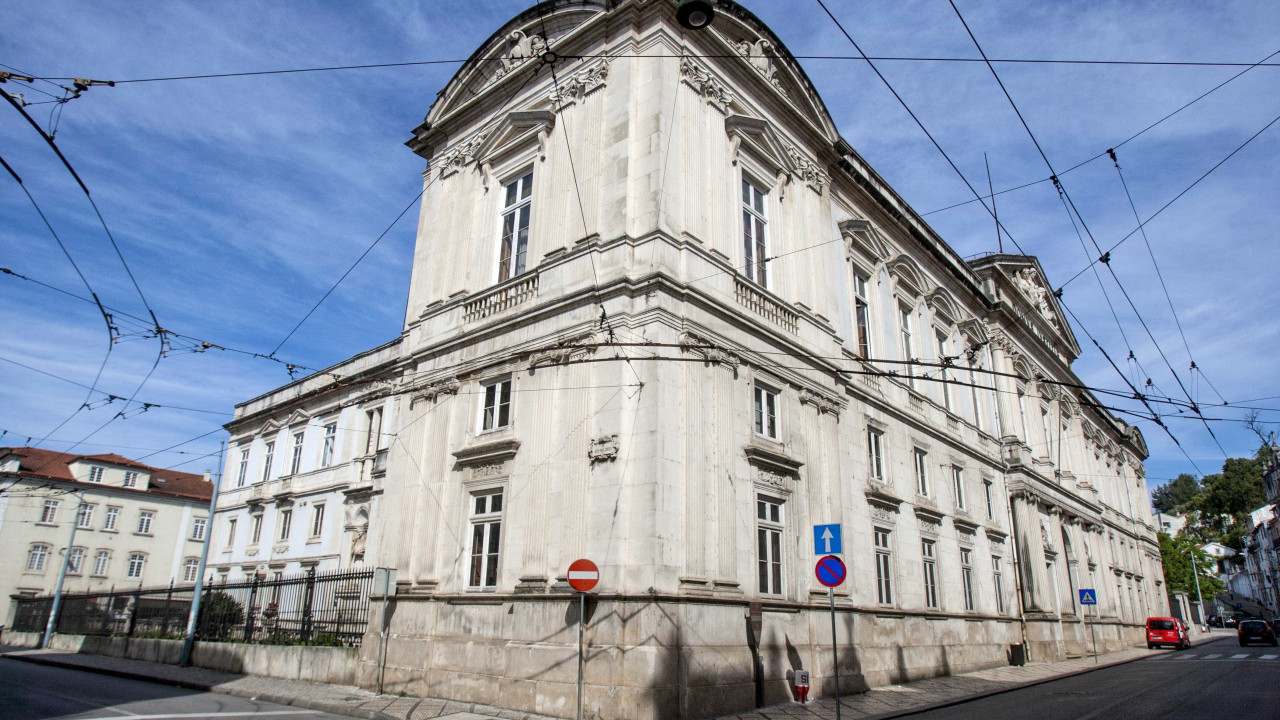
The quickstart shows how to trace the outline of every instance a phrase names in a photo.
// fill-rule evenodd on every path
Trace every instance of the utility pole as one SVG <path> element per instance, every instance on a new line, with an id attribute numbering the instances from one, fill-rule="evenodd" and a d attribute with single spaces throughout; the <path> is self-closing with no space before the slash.
<path id="1" fill-rule="evenodd" d="M 1205 632 L 1207 632 L 1207 627 L 1203 602 L 1198 574 L 1198 570 L 1195 553 L 1198 548 L 1193 544 L 1191 551 L 1191 556 L 1193 567 L 1193 574 L 1195 581 L 1197 592 L 1197 597 L 1200 608 L 1201 620 L 1201 624 Z"/>
<path id="2" fill-rule="evenodd" d="M 83 491 L 77 491 L 80 501 L 72 515 L 71 526 L 71 532 L 64 552 L 64 556 L 56 588 L 54 599 L 41 643 L 39 648 L 48 648 L 60 609 L 65 579 L 67 574 L 81 511 L 84 505 L 84 496 Z"/>
<path id="3" fill-rule="evenodd" d="M 213 484 L 206 526 L 206 531 L 196 581 L 193 592 L 187 627 L 180 659 L 180 666 L 190 666 L 193 647 L 201 604 L 203 583 L 209 550 L 214 530 L 213 521 L 219 489 L 222 478 L 223 455 L 225 447 L 225 440 L 220 442 L 220 447 L 218 455 L 218 472 Z"/>

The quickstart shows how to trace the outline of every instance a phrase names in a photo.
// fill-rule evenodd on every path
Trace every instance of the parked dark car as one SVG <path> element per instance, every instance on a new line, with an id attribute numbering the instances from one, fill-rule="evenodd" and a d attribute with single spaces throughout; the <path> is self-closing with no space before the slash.
<path id="1" fill-rule="evenodd" d="M 1238 620 L 1234 617 L 1228 616 L 1223 619 L 1223 628 L 1235 628 L 1238 624 Z"/>
<path id="2" fill-rule="evenodd" d="M 1240 646 L 1245 646 L 1251 642 L 1266 643 L 1277 647 L 1277 638 L 1273 628 L 1267 621 L 1252 619 L 1239 621 L 1237 633 Z"/>
<path id="3" fill-rule="evenodd" d="M 1177 649 L 1186 649 L 1191 647 L 1189 636 L 1186 625 L 1179 619 L 1170 617 L 1149 617 L 1146 624 L 1147 642 L 1148 649 L 1153 649 L 1158 646 L 1171 646 Z"/>

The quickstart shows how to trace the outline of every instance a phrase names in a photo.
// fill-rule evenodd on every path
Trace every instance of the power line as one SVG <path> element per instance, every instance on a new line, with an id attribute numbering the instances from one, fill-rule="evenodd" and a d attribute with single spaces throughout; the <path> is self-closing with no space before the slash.
<path id="1" fill-rule="evenodd" d="M 37 368 L 11 359 L 0 356 L 0 361 L 5 362 L 78 387 L 89 389 L 91 393 L 95 393 L 106 396 L 109 403 L 124 399 L 124 397 L 103 391 L 73 380 Z M 232 413 L 156 403 L 146 402 L 142 404 L 148 408 L 159 408 L 219 415 L 228 415 Z"/>

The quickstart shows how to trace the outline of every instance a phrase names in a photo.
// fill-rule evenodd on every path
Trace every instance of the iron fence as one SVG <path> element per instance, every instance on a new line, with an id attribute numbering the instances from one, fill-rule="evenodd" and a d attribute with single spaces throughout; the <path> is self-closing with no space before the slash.
<path id="1" fill-rule="evenodd" d="M 373 582 L 373 570 L 318 572 L 313 571 L 293 576 L 255 577 L 245 582 L 209 584 L 203 588 L 200 615 L 196 630 L 197 640 L 292 645 L 359 646 L 367 628 L 369 603 Z M 163 588 L 143 588 L 105 592 L 64 593 L 54 631 L 70 634 L 163 638 L 184 637 L 195 586 L 171 584 Z M 17 604 L 12 631 L 44 632 L 52 606 L 52 597 L 14 598 Z"/>

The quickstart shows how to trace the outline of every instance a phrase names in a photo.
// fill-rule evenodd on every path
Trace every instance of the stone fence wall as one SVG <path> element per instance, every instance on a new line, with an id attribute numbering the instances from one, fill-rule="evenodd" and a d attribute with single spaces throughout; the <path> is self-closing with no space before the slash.
<path id="1" fill-rule="evenodd" d="M 193 648 L 192 662 L 195 666 L 235 673 L 351 686 L 355 684 L 359 649 L 340 647 L 293 646 L 206 642 L 196 642 Z M 55 634 L 50 642 L 50 649 L 64 652 L 94 654 L 168 664 L 178 664 L 183 642 L 178 640 Z M 6 645 L 37 647 L 41 637 L 40 633 L 6 632 L 0 640 Z"/>

